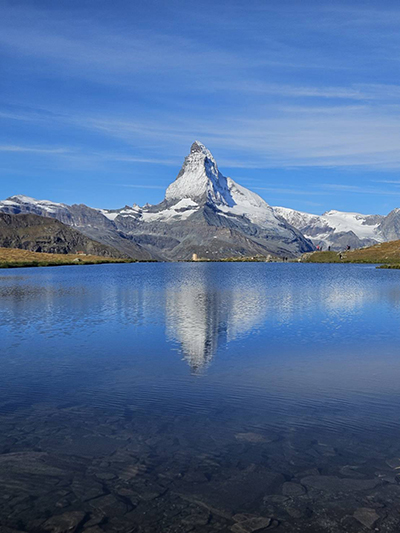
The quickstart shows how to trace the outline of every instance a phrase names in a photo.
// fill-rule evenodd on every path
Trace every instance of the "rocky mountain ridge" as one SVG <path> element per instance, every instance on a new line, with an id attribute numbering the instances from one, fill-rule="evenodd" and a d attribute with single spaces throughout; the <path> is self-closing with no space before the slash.
<path id="1" fill-rule="evenodd" d="M 85 236 L 78 231 L 52 218 L 45 217 L 32 214 L 21 214 L 15 215 L 0 212 L 0 247 L 5 248 L 11 248 L 27 250 L 34 252 L 38 252 L 60 254 L 67 254 L 83 252 L 85 254 L 113 258 L 123 258 L 124 256 L 118 250 L 95 241 Z"/>
<path id="2" fill-rule="evenodd" d="M 275 214 L 299 230 L 307 238 L 312 241 L 315 246 L 319 246 L 325 249 L 330 246 L 332 250 L 342 250 L 349 246 L 354 249 L 372 245 L 383 242 L 400 239 L 400 209 L 396 208 L 386 216 L 380 215 L 368 215 L 351 212 L 343 212 L 332 210 L 320 215 L 306 213 L 283 207 L 273 207 Z"/>

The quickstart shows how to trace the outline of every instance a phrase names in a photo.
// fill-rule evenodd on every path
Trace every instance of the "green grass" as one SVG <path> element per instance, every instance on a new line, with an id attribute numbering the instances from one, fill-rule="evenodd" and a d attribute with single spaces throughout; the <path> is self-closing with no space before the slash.
<path id="1" fill-rule="evenodd" d="M 324 252 L 315 252 L 307 254 L 302 258 L 302 262 L 311 263 L 339 263 L 344 262 L 340 258 L 338 252 L 328 251 Z"/>
<path id="2" fill-rule="evenodd" d="M 400 269 L 400 264 L 383 264 L 385 265 L 381 265 L 377 268 L 384 269 Z"/>

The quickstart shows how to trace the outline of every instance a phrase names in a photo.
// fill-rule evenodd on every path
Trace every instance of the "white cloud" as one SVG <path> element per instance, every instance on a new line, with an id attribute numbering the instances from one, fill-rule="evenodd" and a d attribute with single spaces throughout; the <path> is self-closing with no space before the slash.
<path id="1" fill-rule="evenodd" d="M 43 154 L 54 155 L 59 155 L 69 153 L 72 151 L 68 148 L 54 148 L 32 147 L 27 146 L 7 145 L 0 145 L 0 152 L 11 152 L 9 153 L 15 152 Z"/>

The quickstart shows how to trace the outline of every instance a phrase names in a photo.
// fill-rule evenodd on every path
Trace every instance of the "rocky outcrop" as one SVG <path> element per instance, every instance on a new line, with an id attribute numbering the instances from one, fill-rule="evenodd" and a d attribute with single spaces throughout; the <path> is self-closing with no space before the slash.
<path id="1" fill-rule="evenodd" d="M 63 254 L 76 253 L 82 252 L 88 254 L 106 257 L 120 258 L 124 255 L 114 248 L 105 245 L 95 241 L 85 236 L 78 231 L 56 220 L 49 218 L 31 214 L 27 214 L 13 215 L 4 213 L 0 213 L 0 247 L 21 249 L 39 252 Z"/>

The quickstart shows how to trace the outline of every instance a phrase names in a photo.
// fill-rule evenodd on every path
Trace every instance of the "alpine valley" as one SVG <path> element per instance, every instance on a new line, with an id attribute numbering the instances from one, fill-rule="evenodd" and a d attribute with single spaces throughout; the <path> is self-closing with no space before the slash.
<path id="1" fill-rule="evenodd" d="M 95 208 L 80 204 L 69 205 L 17 195 L 0 202 L 0 211 L 12 215 L 27 214 L 56 219 L 63 225 L 69 226 L 90 240 L 90 246 L 95 246 L 94 241 L 103 245 L 106 255 L 124 256 L 142 260 L 188 260 L 195 253 L 200 257 L 214 259 L 238 256 L 269 255 L 293 258 L 321 246 L 339 250 L 347 246 L 355 248 L 390 240 L 400 239 L 400 209 L 395 209 L 386 216 L 330 211 L 320 216 L 268 205 L 260 196 L 222 175 L 210 151 L 201 142 L 195 141 L 175 181 L 167 188 L 164 200 L 160 204 L 141 207 L 134 205 L 115 210 Z M 20 247 L 27 246 L 20 238 Z M 35 248 L 34 241 L 29 247 Z"/>

